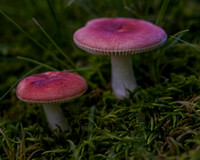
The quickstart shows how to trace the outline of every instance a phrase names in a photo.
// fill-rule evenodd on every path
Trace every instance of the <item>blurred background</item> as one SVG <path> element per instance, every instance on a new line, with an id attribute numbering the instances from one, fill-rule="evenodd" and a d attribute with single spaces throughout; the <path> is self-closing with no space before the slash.
<path id="1" fill-rule="evenodd" d="M 159 78 L 169 76 L 169 72 L 184 72 L 184 74 L 198 74 L 199 68 L 197 67 L 194 69 L 195 62 L 199 60 L 195 49 L 186 43 L 178 40 L 170 45 L 173 40 L 172 35 L 178 36 L 189 43 L 194 45 L 194 47 L 199 48 L 200 21 L 200 2 L 197 0 L 167 0 L 163 1 L 157 0 L 149 0 L 148 2 L 144 0 L 109 0 L 111 1 L 103 0 L 59 0 L 55 1 L 51 0 L 36 1 L 32 0 L 20 0 L 16 1 L 6 0 L 1 0 L 0 5 L 1 14 L 0 15 L 0 24 L 1 28 L 0 33 L 0 94 L 1 96 L 19 79 L 38 65 L 32 61 L 36 61 L 50 66 L 59 70 L 67 70 L 75 68 L 66 58 L 60 51 L 61 50 L 73 63 L 79 67 L 86 67 L 101 68 L 105 81 L 109 83 L 110 79 L 109 70 L 109 57 L 96 57 L 82 51 L 75 46 L 73 42 L 73 33 L 79 28 L 85 25 L 88 20 L 101 17 L 127 17 L 143 19 L 150 21 L 162 27 L 168 33 L 168 47 L 164 53 L 153 54 L 151 58 L 146 54 L 137 56 L 133 56 L 134 62 L 134 67 L 141 66 L 135 71 L 139 78 L 139 84 L 150 85 L 143 82 L 149 74 L 144 72 L 146 69 L 151 70 L 145 64 L 153 63 L 154 59 L 159 59 L 159 63 L 156 67 L 163 67 L 162 73 L 164 75 L 157 75 L 150 79 L 150 84 L 162 80 Z M 6 103 L 9 106 L 14 95 L 11 91 L 0 103 L 1 105 Z M 53 44 L 36 24 L 33 20 L 34 17 L 40 25 L 58 46 L 60 50 Z M 36 71 L 39 72 L 49 70 L 49 68 L 42 67 Z M 95 77 L 91 70 L 87 71 Z M 171 65 L 172 62 L 176 61 L 176 65 Z M 177 44 L 182 47 L 175 47 Z M 86 70 L 81 73 L 85 74 Z M 99 86 L 102 87 L 101 81 Z M 165 67 L 167 64 L 167 70 Z M 180 67 L 184 67 L 184 70 Z M 104 59 L 103 61 L 99 59 Z M 153 66 L 154 64 L 149 64 Z"/>

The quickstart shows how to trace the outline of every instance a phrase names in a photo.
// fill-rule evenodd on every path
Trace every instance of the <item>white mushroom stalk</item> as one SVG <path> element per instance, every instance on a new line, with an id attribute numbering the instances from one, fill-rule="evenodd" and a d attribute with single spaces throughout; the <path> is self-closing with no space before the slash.
<path id="1" fill-rule="evenodd" d="M 129 91 L 130 91 L 134 90 L 137 85 L 134 73 L 132 66 L 131 56 L 127 56 L 129 55 L 125 56 L 111 56 L 112 74 L 112 89 L 115 96 L 120 99 L 124 98 L 129 96 Z"/>
<path id="2" fill-rule="evenodd" d="M 69 129 L 69 126 L 67 122 L 66 123 L 66 119 L 59 104 L 58 103 L 54 103 L 50 104 L 46 103 L 46 105 L 44 102 L 43 107 L 46 117 L 47 121 L 48 121 L 49 127 L 51 130 L 52 131 L 56 129 L 56 128 L 60 128 L 63 131 L 65 131 Z"/>

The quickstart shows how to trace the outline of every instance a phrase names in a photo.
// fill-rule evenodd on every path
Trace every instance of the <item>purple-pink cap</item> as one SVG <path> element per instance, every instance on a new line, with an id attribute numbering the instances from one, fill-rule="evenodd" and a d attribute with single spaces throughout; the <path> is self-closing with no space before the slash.
<path id="1" fill-rule="evenodd" d="M 27 102 L 40 103 L 46 103 L 61 102 L 69 100 L 78 97 L 83 94 L 86 90 L 87 88 L 87 84 L 85 80 L 80 76 L 76 74 L 67 72 L 53 71 L 49 71 L 51 72 L 47 72 L 33 75 L 27 77 L 20 81 L 20 82 L 17 87 L 16 93 L 18 98 L 23 101 Z"/>
<path id="2" fill-rule="evenodd" d="M 93 54 L 106 55 L 129 55 L 143 52 L 152 50 L 159 47 L 165 43 L 167 38 L 166 32 L 161 28 L 147 21 L 130 18 L 101 18 L 95 19 L 90 21 L 83 27 L 77 30 L 74 34 L 74 41 L 77 46 L 82 49 L 88 52 Z"/>

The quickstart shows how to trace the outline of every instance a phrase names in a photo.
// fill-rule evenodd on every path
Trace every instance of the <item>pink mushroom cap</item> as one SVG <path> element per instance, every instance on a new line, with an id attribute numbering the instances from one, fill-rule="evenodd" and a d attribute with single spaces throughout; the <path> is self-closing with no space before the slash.
<path id="1" fill-rule="evenodd" d="M 18 84 L 16 93 L 18 98 L 23 101 L 37 103 L 44 103 L 61 102 L 69 100 L 77 97 L 81 95 L 85 92 L 87 88 L 87 84 L 85 80 L 80 76 L 76 74 L 72 73 L 56 71 L 49 71 L 51 72 L 47 72 L 33 75 L 27 77 L 20 81 L 20 83 Z"/>
<path id="2" fill-rule="evenodd" d="M 159 47 L 164 44 L 167 38 L 167 35 L 163 29 L 147 21 L 130 18 L 101 18 L 89 21 L 85 26 L 77 30 L 74 34 L 74 41 L 78 47 L 90 53 L 102 55 L 130 55 L 135 53 L 139 53 L 151 50 Z"/>

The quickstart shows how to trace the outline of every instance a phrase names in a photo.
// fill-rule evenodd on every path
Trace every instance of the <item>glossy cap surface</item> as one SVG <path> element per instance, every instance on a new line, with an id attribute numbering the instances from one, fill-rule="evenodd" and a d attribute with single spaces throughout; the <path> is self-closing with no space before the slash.
<path id="1" fill-rule="evenodd" d="M 87 84 L 85 80 L 80 76 L 76 74 L 72 73 L 55 71 L 49 71 L 51 72 L 47 72 L 33 75 L 27 77 L 20 81 L 20 83 L 18 84 L 16 92 L 17 96 L 20 100 L 28 102 L 43 103 L 59 102 L 66 101 L 72 99 L 81 95 L 85 92 L 87 88 Z"/>
<path id="2" fill-rule="evenodd" d="M 88 52 L 93 54 L 106 55 L 130 55 L 135 53 L 139 53 L 152 50 L 164 44 L 167 38 L 167 35 L 163 29 L 147 21 L 129 18 L 101 18 L 95 19 L 90 21 L 83 27 L 77 30 L 74 34 L 74 41 L 77 46 L 82 49 Z"/>

